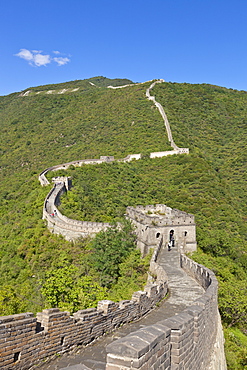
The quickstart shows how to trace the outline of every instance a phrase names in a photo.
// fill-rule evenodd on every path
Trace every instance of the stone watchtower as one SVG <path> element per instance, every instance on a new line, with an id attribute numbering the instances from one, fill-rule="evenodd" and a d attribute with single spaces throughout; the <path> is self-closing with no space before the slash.
<path id="1" fill-rule="evenodd" d="M 149 252 L 150 248 L 154 248 L 163 237 L 163 245 L 171 248 L 175 246 L 183 249 L 183 252 L 190 252 L 195 251 L 197 247 L 196 240 L 196 227 L 194 217 L 193 215 L 179 210 L 170 208 L 163 204 L 154 205 L 131 207 L 127 207 L 126 216 L 136 228 L 137 240 L 137 247 L 140 249 L 143 256 Z"/>

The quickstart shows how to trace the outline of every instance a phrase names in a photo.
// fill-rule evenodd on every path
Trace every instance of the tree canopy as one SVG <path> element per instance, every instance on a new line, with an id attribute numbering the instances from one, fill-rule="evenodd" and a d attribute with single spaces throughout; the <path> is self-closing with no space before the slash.
<path id="1" fill-rule="evenodd" d="M 145 265 L 130 247 L 128 255 L 121 256 L 116 271 L 102 266 L 91 257 L 99 253 L 94 241 L 87 240 L 74 243 L 67 242 L 62 238 L 49 233 L 42 219 L 43 202 L 49 190 L 40 186 L 37 179 L 40 171 L 49 166 L 84 158 L 98 158 L 102 155 L 113 155 L 118 159 L 132 153 L 148 153 L 170 149 L 163 121 L 157 109 L 144 95 L 149 83 L 112 90 L 105 86 L 132 83 L 127 80 L 111 80 L 99 77 L 93 79 L 32 88 L 29 96 L 21 96 L 17 93 L 0 98 L 0 151 L 1 157 L 0 210 L 1 214 L 0 241 L 0 305 L 3 315 L 31 310 L 35 312 L 52 305 L 74 310 L 92 304 L 91 286 L 97 298 L 106 295 L 119 298 L 121 291 L 127 291 L 126 281 L 134 288 L 135 282 L 143 280 Z M 127 164 L 116 163 L 72 169 L 66 172 L 73 177 L 74 188 L 62 201 L 62 211 L 71 217 L 85 220 L 117 222 L 121 219 L 128 205 L 163 203 L 196 215 L 198 252 L 193 255 L 194 259 L 210 268 L 215 272 L 220 284 L 219 297 L 219 308 L 226 328 L 227 346 L 229 353 L 244 343 L 243 337 L 246 329 L 246 269 L 247 265 L 246 198 L 246 138 L 247 92 L 233 90 L 206 84 L 197 85 L 170 83 L 156 84 L 152 92 L 164 108 L 169 120 L 174 140 L 178 146 L 190 148 L 190 154 L 153 159 L 146 158 Z M 126 266 L 135 266 L 141 273 L 130 282 Z M 47 94 L 48 91 L 67 88 L 67 92 L 60 94 Z M 100 248 L 113 237 L 101 235 Z M 62 283 L 65 273 L 69 277 L 67 283 Z M 73 293 L 71 289 L 70 277 L 74 279 Z M 243 336 L 236 334 L 239 328 Z"/>

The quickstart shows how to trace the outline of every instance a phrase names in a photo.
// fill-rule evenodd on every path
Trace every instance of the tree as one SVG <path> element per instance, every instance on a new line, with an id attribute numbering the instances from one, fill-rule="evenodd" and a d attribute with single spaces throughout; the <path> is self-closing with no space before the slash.
<path id="1" fill-rule="evenodd" d="M 136 248 L 135 241 L 136 237 L 133 232 L 131 224 L 124 219 L 121 229 L 118 228 L 117 225 L 105 231 L 98 233 L 94 239 L 91 244 L 92 251 L 91 258 L 91 263 L 93 268 L 96 272 L 98 274 L 101 286 L 109 288 L 115 283 L 120 275 L 119 265 L 128 255 L 130 251 Z"/>
<path id="2" fill-rule="evenodd" d="M 66 266 L 54 269 L 49 272 L 42 288 L 42 293 L 51 307 L 57 307 L 63 310 L 69 310 L 70 312 L 74 312 L 80 309 L 96 306 L 98 301 L 106 298 L 106 290 L 100 286 L 97 282 L 94 281 L 92 277 L 79 275 L 79 269 L 73 265 Z"/>
<path id="3" fill-rule="evenodd" d="M 0 315 L 3 315 L 1 316 L 16 314 L 21 312 L 25 312 L 27 307 L 26 304 L 25 300 L 22 299 L 24 298 L 20 296 L 13 287 L 9 285 L 4 285 L 0 290 Z"/>
<path id="4" fill-rule="evenodd" d="M 228 327 L 237 326 L 240 328 L 246 328 L 247 324 L 247 288 L 245 280 L 238 280 L 231 278 L 233 279 L 224 282 L 220 280 L 219 299 L 219 307 L 221 315 L 223 320 L 227 323 Z"/>

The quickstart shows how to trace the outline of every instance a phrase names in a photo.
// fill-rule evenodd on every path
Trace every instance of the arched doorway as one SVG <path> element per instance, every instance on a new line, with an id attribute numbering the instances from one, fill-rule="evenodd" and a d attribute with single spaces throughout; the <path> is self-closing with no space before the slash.
<path id="1" fill-rule="evenodd" d="M 169 235 L 169 243 L 171 247 L 175 247 L 175 241 L 174 234 L 174 230 L 170 230 Z"/>

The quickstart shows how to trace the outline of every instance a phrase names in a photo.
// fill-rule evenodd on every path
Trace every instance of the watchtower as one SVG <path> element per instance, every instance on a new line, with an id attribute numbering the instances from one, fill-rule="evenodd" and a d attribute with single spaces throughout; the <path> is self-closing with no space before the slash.
<path id="1" fill-rule="evenodd" d="M 175 246 L 183 249 L 183 252 L 190 252 L 195 251 L 197 247 L 196 238 L 196 227 L 194 217 L 194 215 L 175 209 L 170 208 L 163 204 L 154 205 L 131 207 L 127 207 L 126 213 L 126 217 L 131 220 L 136 229 L 137 239 L 137 247 L 140 249 L 143 256 L 149 252 L 150 248 L 154 248 L 160 240 L 163 237 L 163 245 L 171 248 Z"/>

